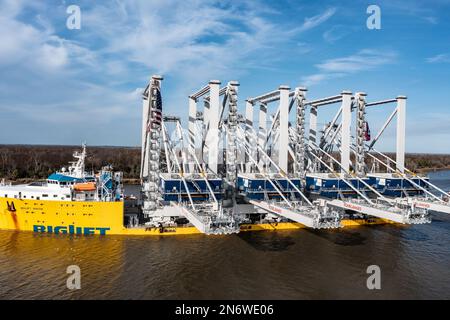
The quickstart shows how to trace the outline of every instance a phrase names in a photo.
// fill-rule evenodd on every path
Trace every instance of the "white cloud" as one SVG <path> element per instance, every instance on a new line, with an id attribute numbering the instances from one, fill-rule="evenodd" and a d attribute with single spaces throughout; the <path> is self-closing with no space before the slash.
<path id="1" fill-rule="evenodd" d="M 305 54 L 311 52 L 312 48 L 312 47 L 309 43 L 303 42 L 298 42 L 297 44 L 297 48 L 296 52 L 297 52 L 301 54 Z"/>
<path id="2" fill-rule="evenodd" d="M 338 72 L 351 73 L 363 70 L 371 69 L 377 66 L 392 62 L 396 55 L 394 52 L 379 51 L 370 49 L 365 49 L 360 51 L 356 54 L 345 57 L 326 60 L 326 61 L 320 64 L 316 65 L 321 71 L 330 72 Z"/>
<path id="3" fill-rule="evenodd" d="M 105 51 L 125 56 L 130 60 L 145 66 L 154 72 L 166 74 L 171 73 L 183 74 L 191 78 L 206 79 L 229 75 L 229 70 L 238 65 L 242 66 L 242 60 L 258 50 L 269 47 L 280 40 L 266 36 L 277 31 L 276 26 L 253 11 L 247 11 L 245 3 L 218 6 L 198 1 L 163 1 L 159 2 L 139 1 L 131 1 L 124 4 L 120 13 L 100 6 L 84 14 L 84 20 L 86 24 L 95 23 L 95 33 L 107 42 Z M 110 21 L 117 21 L 113 25 Z"/>
<path id="4" fill-rule="evenodd" d="M 450 3 L 446 0 L 422 1 L 387 0 L 378 0 L 380 7 L 385 11 L 389 10 L 390 14 L 395 14 L 397 13 L 409 15 L 416 18 L 431 24 L 435 25 L 439 23 L 439 19 L 436 17 L 439 13 L 439 9 L 444 11 L 444 6 Z"/>
<path id="5" fill-rule="evenodd" d="M 435 25 L 438 24 L 439 21 L 437 17 L 431 16 L 427 16 L 429 17 L 424 17 L 424 20 L 429 22 L 430 23 Z"/>
<path id="6" fill-rule="evenodd" d="M 351 74 L 375 68 L 393 62 L 397 55 L 394 51 L 382 51 L 370 49 L 362 49 L 358 53 L 345 57 L 330 59 L 316 65 L 320 72 L 304 77 L 302 80 L 305 85 L 314 85 L 329 79 L 341 77 Z"/>
<path id="7" fill-rule="evenodd" d="M 429 63 L 450 63 L 450 55 L 448 54 L 439 54 L 432 57 L 427 58 L 426 61 Z"/>
<path id="8" fill-rule="evenodd" d="M 339 25 L 335 25 L 328 30 L 323 33 L 323 39 L 329 43 L 333 43 L 343 38 L 348 35 L 352 32 L 352 28 L 348 26 Z"/>
<path id="9" fill-rule="evenodd" d="M 316 73 L 318 74 L 314 74 L 306 76 L 302 78 L 302 85 L 307 86 L 312 86 L 320 83 L 324 81 L 329 80 L 334 78 L 338 78 L 343 76 L 346 74 L 340 73 Z"/>
<path id="10" fill-rule="evenodd" d="M 19 20 L 17 17 L 19 13 L 28 8 L 28 4 L 18 1 L 3 0 L 0 4 L 1 11 L 0 12 L 0 39 L 2 43 L 0 47 L 0 67 L 5 68 L 15 66 L 41 72 L 53 72 L 66 66 L 69 62 L 69 56 L 73 56 L 76 60 L 80 55 L 83 59 L 87 50 L 73 42 L 62 38 L 56 35 L 54 30 L 49 21 L 43 18 L 42 15 L 37 15 L 32 19 L 36 25 Z M 30 4 L 31 8 L 36 4 Z"/>
<path id="11" fill-rule="evenodd" d="M 0 107 L 3 113 L 39 127 L 61 131 L 61 138 L 70 135 L 77 138 L 80 132 L 95 132 L 114 123 L 114 134 L 107 135 L 107 144 L 123 138 L 120 132 L 135 132 L 129 140 L 138 143 L 140 94 L 132 89 L 144 84 L 152 73 L 161 73 L 175 81 L 169 83 L 171 95 L 165 94 L 165 107 L 168 112 L 181 113 L 180 108 L 186 104 L 186 95 L 210 79 L 215 78 L 230 80 L 256 68 L 276 68 L 276 63 L 280 57 L 280 50 L 288 44 L 297 50 L 295 37 L 301 32 L 312 28 L 325 21 L 334 14 L 335 9 L 328 9 L 323 14 L 307 19 L 299 30 L 286 22 L 274 23 L 265 15 L 278 15 L 273 9 L 252 1 L 238 2 L 231 1 L 216 3 L 193 0 L 181 2 L 172 0 L 162 1 L 116 0 L 115 5 L 80 1 L 82 16 L 81 30 L 70 32 L 65 29 L 65 2 L 56 7 L 44 2 L 31 2 L 7 0 L 0 0 L 0 42 L 0 67 L 2 74 L 0 81 Z M 281 29 L 289 31 L 282 37 L 270 37 Z M 38 136 L 29 127 L 30 141 Z M 306 49 L 302 44 L 298 53 Z"/>
<path id="12" fill-rule="evenodd" d="M 316 27 L 325 22 L 333 16 L 336 12 L 336 8 L 330 8 L 328 9 L 322 13 L 312 17 L 306 18 L 305 19 L 302 25 L 298 29 L 298 31 L 305 31 Z"/>

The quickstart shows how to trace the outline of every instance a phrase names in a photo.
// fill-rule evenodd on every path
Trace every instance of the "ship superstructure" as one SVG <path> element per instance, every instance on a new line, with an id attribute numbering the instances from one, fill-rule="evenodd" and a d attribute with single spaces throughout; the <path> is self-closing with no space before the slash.
<path id="1" fill-rule="evenodd" d="M 44 181 L 39 181 L 20 185 L 7 184 L 4 182 L 0 183 L 0 197 L 23 200 L 68 201 L 123 201 L 122 173 L 118 172 L 113 172 L 111 167 L 105 167 L 95 176 L 93 172 L 85 172 L 86 145 L 83 143 L 81 152 L 75 151 L 73 157 L 77 160 L 70 163 L 67 169 L 64 167 L 60 170 L 52 174 Z"/>

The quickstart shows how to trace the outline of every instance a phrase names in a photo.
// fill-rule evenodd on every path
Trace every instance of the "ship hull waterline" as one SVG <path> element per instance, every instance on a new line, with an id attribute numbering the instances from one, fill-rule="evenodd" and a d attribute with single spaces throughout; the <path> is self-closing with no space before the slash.
<path id="1" fill-rule="evenodd" d="M 128 228 L 123 226 L 123 217 L 124 207 L 123 202 L 99 202 L 47 201 L 43 200 L 0 198 L 0 230 L 6 230 L 25 231 L 41 233 L 87 235 L 123 235 L 146 236 L 158 236 L 202 234 L 197 228 L 191 226 L 163 227 L 142 227 Z M 306 228 L 303 224 L 292 222 L 271 223 L 241 224 L 240 232 L 256 231 L 289 230 Z M 376 218 L 368 219 L 345 219 L 341 221 L 342 227 L 351 227 L 364 225 L 385 224 L 396 224 L 392 221 Z"/>

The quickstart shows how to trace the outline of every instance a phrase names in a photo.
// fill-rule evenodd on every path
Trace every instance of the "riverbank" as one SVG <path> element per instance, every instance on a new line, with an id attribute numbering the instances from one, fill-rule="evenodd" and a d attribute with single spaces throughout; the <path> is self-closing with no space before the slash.
<path id="1" fill-rule="evenodd" d="M 444 166 L 446 167 L 432 168 L 423 168 L 417 169 L 416 173 L 428 174 L 426 173 L 432 172 L 443 171 L 450 170 L 450 166 Z"/>
<path id="2" fill-rule="evenodd" d="M 16 183 L 27 183 L 38 180 L 45 179 L 52 173 L 68 165 L 69 161 L 73 161 L 72 153 L 76 150 L 80 150 L 80 146 L 56 146 L 34 145 L 0 145 L 0 180 L 3 179 Z M 129 184 L 139 184 L 140 176 L 141 147 L 90 146 L 87 149 L 86 169 L 90 171 L 97 171 L 103 166 L 110 165 L 117 171 L 123 172 L 124 176 L 124 183 Z M 406 155 L 406 167 L 415 172 L 424 173 L 440 170 L 450 170 L 450 155 L 440 154 L 422 154 L 410 153 Z M 395 154 L 391 153 L 386 153 L 390 158 L 395 159 Z M 372 163 L 368 162 L 368 167 L 372 168 Z M 339 154 L 335 154 L 336 158 L 339 158 Z"/>

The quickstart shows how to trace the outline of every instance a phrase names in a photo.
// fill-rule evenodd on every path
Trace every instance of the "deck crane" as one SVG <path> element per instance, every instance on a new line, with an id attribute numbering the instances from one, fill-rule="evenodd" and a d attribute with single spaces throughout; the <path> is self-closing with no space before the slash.
<path id="1" fill-rule="evenodd" d="M 303 186 L 302 180 L 305 173 L 303 156 L 302 152 L 305 148 L 302 133 L 304 133 L 304 103 L 306 89 L 298 88 L 290 94 L 288 86 L 280 86 L 278 91 L 273 91 L 263 95 L 247 100 L 246 112 L 247 120 L 245 128 L 238 128 L 238 141 L 250 163 L 247 167 L 248 171 L 239 174 L 240 185 L 246 192 L 248 202 L 259 208 L 276 215 L 284 217 L 312 228 L 335 228 L 340 226 L 340 220 L 339 211 L 325 205 L 320 201 L 313 203 L 305 196 L 302 190 Z M 297 140 L 295 149 L 299 151 L 298 160 L 301 156 L 301 162 L 295 166 L 293 175 L 288 174 L 289 111 L 295 103 L 297 112 L 296 125 L 301 137 Z M 267 151 L 269 140 L 266 134 L 265 122 L 268 104 L 279 100 L 279 107 L 272 121 L 272 126 L 268 135 L 274 134 L 275 128 L 274 122 L 279 122 L 277 133 L 279 137 L 278 164 L 274 161 Z M 248 119 L 254 113 L 248 110 L 256 103 L 260 103 L 259 126 L 258 135 L 253 128 L 247 124 L 253 123 L 253 119 Z M 256 185 L 262 190 L 259 194 L 251 185 Z M 252 145 L 251 141 L 258 141 L 257 145 Z"/>
<path id="2" fill-rule="evenodd" d="M 404 224 L 421 224 L 431 222 L 428 216 L 428 211 L 411 203 L 401 203 L 397 201 L 393 201 L 382 194 L 363 179 L 355 175 L 358 182 L 375 195 L 375 199 L 368 198 L 366 190 L 359 190 L 352 185 L 347 179 L 342 178 L 343 182 L 355 191 L 360 197 L 360 198 L 335 199 L 328 202 L 331 205 L 344 209 L 348 209 L 362 213 Z M 317 146 L 314 146 L 335 163 L 340 165 L 339 161 L 322 149 Z M 320 159 L 318 160 L 332 172 L 332 170 L 324 161 Z M 357 153 L 356 146 L 351 149 Z"/>
<path id="3" fill-rule="evenodd" d="M 368 153 L 372 159 L 386 168 L 389 173 L 379 177 L 378 179 L 400 178 L 405 181 L 411 187 L 419 191 L 417 195 L 411 196 L 402 192 L 395 200 L 402 203 L 408 203 L 417 207 L 439 212 L 450 213 L 449 194 L 440 188 L 433 184 L 427 179 L 416 174 L 405 167 L 405 156 L 404 158 L 406 103 L 406 96 L 399 96 L 395 99 L 389 99 L 367 103 L 366 106 L 374 106 L 397 103 L 397 106 L 387 119 L 371 143 L 366 146 L 369 152 L 371 151 L 388 161 L 388 163 L 383 162 L 372 154 Z M 386 129 L 392 121 L 394 117 L 397 117 L 397 153 L 396 160 L 377 150 L 374 147 Z M 395 168 L 392 168 L 389 163 L 395 164 Z"/>
<path id="4" fill-rule="evenodd" d="M 162 114 L 161 76 L 153 76 L 143 94 L 142 153 L 142 210 L 147 226 L 166 226 L 187 220 L 204 234 L 225 234 L 239 232 L 241 223 L 293 221 L 315 229 L 340 227 L 342 218 L 376 217 L 404 224 L 430 223 L 429 210 L 450 213 L 448 193 L 430 183 L 428 179 L 414 174 L 405 167 L 405 127 L 406 97 L 366 103 L 366 93 L 343 91 L 339 94 L 312 100 L 306 99 L 306 88 L 298 87 L 293 90 L 284 85 L 276 90 L 245 100 L 245 114 L 240 114 L 238 108 L 238 81 L 231 81 L 221 88 L 221 81 L 213 80 L 189 97 L 189 115 L 188 131 L 185 135 L 179 118 Z M 368 107 L 387 104 L 397 102 L 396 108 L 370 143 L 366 111 Z M 373 148 L 385 129 L 397 116 L 397 155 L 395 160 Z M 323 107 L 340 104 L 338 111 L 323 130 L 318 130 L 318 113 Z M 370 157 L 378 167 L 368 171 L 366 161 Z M 258 108 L 258 128 L 254 126 L 254 112 Z M 356 114 L 355 131 L 352 135 L 352 113 Z M 268 116 L 268 109 L 277 103 L 276 112 Z M 295 123 L 289 122 L 291 110 L 295 110 Z M 380 172 L 377 168 L 381 165 L 387 172 Z"/>
<path id="5" fill-rule="evenodd" d="M 303 193 L 300 189 L 300 185 L 285 175 L 273 160 L 271 160 L 270 156 L 258 147 L 259 152 L 271 162 L 278 172 L 274 174 L 269 174 L 255 159 L 251 157 L 251 146 L 245 140 L 241 129 L 240 128 L 238 141 L 240 142 L 240 146 L 245 149 L 245 152 L 254 166 L 258 168 L 259 173 L 253 176 L 245 175 L 240 176 L 243 180 L 258 180 L 263 178 L 279 196 L 281 200 L 270 199 L 266 191 L 263 199 L 248 199 L 249 203 L 257 207 L 266 211 L 299 223 L 311 228 L 336 228 L 340 227 L 340 212 L 329 207 L 327 207 L 323 201 L 319 201 L 311 202 Z M 301 196 L 301 200 L 291 197 L 286 196 L 286 190 L 280 182 L 280 180 L 285 181 L 291 190 L 291 194 L 297 194 Z"/>
<path id="6" fill-rule="evenodd" d="M 397 215 L 388 214 L 390 215 L 385 217 L 383 218 L 397 222 L 404 223 L 419 224 L 431 222 L 429 215 L 428 208 L 419 206 L 412 201 L 400 201 L 397 199 L 393 199 L 382 194 L 376 188 L 372 186 L 371 182 L 365 182 L 361 177 L 356 177 L 361 184 L 365 186 L 367 191 L 372 194 L 371 200 L 376 199 L 377 206 L 384 205 L 387 209 L 387 206 L 393 206 L 389 210 Z M 357 159 L 358 150 L 356 144 L 351 144 L 351 150 Z M 339 163 L 338 161 L 325 151 L 323 151 L 326 156 L 330 158 L 334 162 Z M 336 143 L 339 149 L 340 147 L 340 138 L 338 138 Z M 372 155 L 368 154 L 376 160 L 382 162 Z M 371 203 L 372 207 L 373 203 Z"/>
<path id="7" fill-rule="evenodd" d="M 158 75 L 153 75 L 143 93 L 142 143 L 141 156 L 141 173 L 140 173 L 142 189 L 142 211 L 144 218 L 144 223 L 149 226 L 159 227 L 173 224 L 174 218 L 179 216 L 179 210 L 172 206 L 168 205 L 163 196 L 162 190 L 161 149 L 163 141 L 166 155 L 166 169 L 170 174 L 172 170 L 172 166 L 170 162 L 171 155 L 169 153 L 166 133 L 164 129 L 162 110 L 163 105 L 161 94 L 161 85 L 163 78 Z"/>
<path id="8" fill-rule="evenodd" d="M 239 232 L 239 226 L 234 217 L 224 210 L 221 200 L 222 195 L 221 180 L 217 175 L 207 173 L 206 168 L 201 165 L 195 153 L 191 153 L 191 148 L 185 148 L 184 143 L 183 133 L 179 118 L 162 115 L 162 103 L 160 87 L 162 77 L 153 76 L 149 85 L 144 92 L 144 106 L 142 159 L 143 201 L 143 212 L 147 219 L 147 225 L 156 226 L 170 225 L 177 217 L 184 216 L 196 227 L 202 232 L 208 234 L 225 234 Z M 170 123 L 175 123 L 176 137 L 172 140 L 166 127 Z M 166 172 L 160 166 L 161 150 L 165 150 Z M 192 167 L 188 162 L 190 158 L 195 160 Z"/>
<path id="9" fill-rule="evenodd" d="M 194 176 L 200 173 L 211 197 L 212 202 L 205 207 L 204 199 L 195 203 L 191 200 L 189 206 L 182 206 L 184 214 L 200 231 L 207 233 L 232 233 L 239 231 L 239 220 L 234 211 L 234 188 L 229 188 L 234 182 L 236 160 L 233 146 L 234 140 L 232 134 L 237 116 L 237 88 L 239 84 L 235 81 L 231 81 L 224 88 L 220 88 L 220 81 L 212 80 L 209 84 L 189 97 L 189 137 L 188 158 L 193 160 L 193 165 L 188 166 Z M 221 190 L 219 195 L 215 196 L 210 181 L 219 177 L 219 162 L 220 136 L 223 135 L 225 123 L 222 119 L 226 107 L 230 110 L 226 124 L 229 128 L 227 139 L 229 146 L 227 150 L 227 173 L 224 186 L 221 179 L 220 185 L 215 183 L 214 187 Z M 205 107 L 203 113 L 197 112 L 197 102 L 202 97 Z M 204 137 L 201 143 L 201 161 L 197 156 L 198 137 Z M 201 120 L 203 132 L 199 132 L 196 124 L 197 120 Z M 195 178 L 191 181 L 195 186 Z M 231 205 L 226 200 L 232 200 Z M 222 95 L 222 101 L 219 100 Z"/>
<path id="10" fill-rule="evenodd" d="M 142 145 L 141 166 L 141 172 L 140 174 L 142 187 L 143 211 L 144 217 L 152 222 L 153 216 L 158 217 L 162 216 L 156 212 L 161 208 L 160 175 L 160 143 L 161 133 L 162 111 L 161 87 L 162 77 L 154 74 L 143 93 Z"/>
<path id="11" fill-rule="evenodd" d="M 182 188 L 180 188 L 180 193 L 185 192 L 189 201 L 185 201 L 181 195 L 177 204 L 171 203 L 180 209 L 181 215 L 187 218 L 197 229 L 206 234 L 223 234 L 234 233 L 238 231 L 235 221 L 229 217 L 223 214 L 223 209 L 218 201 L 204 172 L 200 171 L 204 183 L 207 187 L 210 199 L 202 201 L 195 201 L 191 191 L 194 187 L 197 193 L 202 193 L 202 189 L 198 184 L 192 174 L 185 174 L 184 167 L 184 163 L 179 161 L 175 149 L 170 140 L 167 140 L 167 149 L 174 158 L 179 174 L 175 177 L 182 181 Z M 182 141 L 182 132 L 180 122 L 176 122 L 179 141 Z M 202 170 L 197 159 L 196 163 L 198 170 Z M 184 150 L 183 145 L 180 146 L 181 150 Z M 173 180 L 174 176 L 172 173 L 171 177 Z M 164 130 L 167 130 L 164 125 Z"/>
<path id="12" fill-rule="evenodd" d="M 339 197 L 328 202 L 331 205 L 344 209 L 350 209 L 365 214 L 402 223 L 425 223 L 429 221 L 427 210 L 422 209 L 408 203 L 401 203 L 390 200 L 373 187 L 365 177 L 364 129 L 365 101 L 365 93 L 357 93 L 353 99 L 347 99 L 347 106 L 344 105 L 343 99 L 331 99 L 330 101 L 336 102 L 340 100 L 343 104 L 330 124 L 324 131 L 324 137 L 331 136 L 333 141 L 338 134 L 340 142 L 339 147 L 341 154 L 341 159 L 350 159 L 350 150 L 354 151 L 355 155 L 355 163 L 356 172 L 352 175 L 349 169 L 351 164 L 344 165 L 322 148 L 327 144 L 323 138 L 321 141 L 321 146 L 314 141 L 316 139 L 310 139 L 308 147 L 311 155 L 332 175 L 342 183 L 355 192 L 357 196 L 356 198 L 344 198 L 340 192 Z M 351 113 L 352 108 L 357 110 L 356 128 L 357 132 L 356 144 L 348 144 L 345 148 L 342 142 L 345 131 L 350 131 L 350 121 L 344 121 L 344 119 L 351 119 L 351 115 L 345 113 Z M 325 163 L 324 157 L 328 158 L 332 163 L 337 165 L 341 169 L 341 174 L 334 173 L 333 167 Z M 340 115 L 342 118 L 342 123 L 338 125 L 335 124 Z M 366 194 L 369 192 L 373 195 L 372 199 Z M 317 116 L 317 110 L 315 110 L 314 116 Z M 349 138 L 346 143 L 350 142 Z"/>

